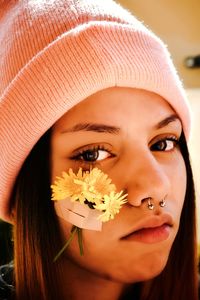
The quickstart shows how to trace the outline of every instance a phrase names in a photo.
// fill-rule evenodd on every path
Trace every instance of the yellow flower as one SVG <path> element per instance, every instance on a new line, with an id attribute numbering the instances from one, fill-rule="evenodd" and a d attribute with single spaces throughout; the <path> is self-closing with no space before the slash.
<path id="1" fill-rule="evenodd" d="M 110 178 L 109 179 L 107 174 L 105 174 L 100 170 L 97 168 L 95 168 L 90 171 L 92 172 L 87 172 L 86 176 L 85 177 L 84 182 L 87 186 L 87 191 L 85 188 L 84 193 L 84 195 L 87 200 L 96 204 L 100 204 L 104 195 L 106 194 L 110 194 L 111 191 L 115 191 L 116 189 L 115 185 L 111 183 L 111 179 Z"/>
<path id="2" fill-rule="evenodd" d="M 69 170 L 69 173 L 63 172 L 61 177 L 56 177 L 55 184 L 51 185 L 52 191 L 52 200 L 63 200 L 69 197 L 73 202 L 78 201 L 82 204 L 87 204 L 90 208 L 94 208 L 104 213 L 98 217 L 100 221 L 105 222 L 111 220 L 119 211 L 122 205 L 128 201 L 124 198 L 128 195 L 122 195 L 123 191 L 116 193 L 116 189 L 115 185 L 111 183 L 111 179 L 99 169 L 95 168 L 90 171 L 83 172 L 81 168 L 80 168 L 77 174 L 73 173 L 72 169 Z M 56 261 L 67 247 L 69 246 L 76 232 L 78 233 L 78 239 L 80 251 L 80 254 L 83 255 L 82 235 L 81 236 L 82 229 L 74 225 L 72 229 L 70 237 L 66 243 L 56 256 L 55 255 L 54 261 Z"/>
<path id="3" fill-rule="evenodd" d="M 104 195 L 103 199 L 103 203 L 96 205 L 95 206 L 96 209 L 101 211 L 104 212 L 103 214 L 99 216 L 99 218 L 102 222 L 106 222 L 112 219 L 114 219 L 115 215 L 119 212 L 123 204 L 127 202 L 128 201 L 124 198 L 128 195 L 126 194 L 122 195 L 123 191 L 119 192 L 121 193 L 115 193 L 113 190 L 112 192 L 111 190 L 110 195 Z"/>
<path id="4" fill-rule="evenodd" d="M 80 168 L 77 175 L 70 169 L 68 174 L 65 172 L 62 173 L 62 177 L 58 177 L 54 185 L 51 185 L 52 191 L 52 200 L 61 200 L 70 197 L 72 201 L 79 201 L 82 205 L 85 200 L 94 204 L 100 204 L 102 201 L 104 195 L 116 190 L 115 185 L 111 183 L 111 179 L 99 169 L 95 168 L 90 171 L 83 172 L 81 168 Z"/>
<path id="5" fill-rule="evenodd" d="M 72 169 L 69 169 L 69 175 L 65 172 L 62 173 L 62 177 L 56 177 L 57 180 L 56 180 L 54 185 L 51 185 L 52 191 L 52 200 L 62 200 L 68 197 L 70 197 L 72 201 L 80 201 L 80 203 L 84 203 L 85 199 L 85 198 L 82 194 L 83 188 L 85 188 L 75 182 L 77 181 L 75 180 L 84 181 L 85 176 L 86 174 L 82 172 L 82 169 L 80 168 L 77 174 L 77 175 L 73 173 Z"/>

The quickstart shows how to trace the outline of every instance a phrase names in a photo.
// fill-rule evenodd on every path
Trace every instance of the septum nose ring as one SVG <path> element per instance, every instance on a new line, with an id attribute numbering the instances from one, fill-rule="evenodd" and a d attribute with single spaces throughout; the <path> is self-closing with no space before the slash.
<path id="1" fill-rule="evenodd" d="M 153 205 L 155 204 L 151 203 L 152 198 L 148 198 L 148 202 L 147 206 L 149 210 L 153 210 L 155 206 Z M 159 202 L 159 206 L 161 207 L 165 207 L 166 205 L 165 198 L 163 199 Z"/>

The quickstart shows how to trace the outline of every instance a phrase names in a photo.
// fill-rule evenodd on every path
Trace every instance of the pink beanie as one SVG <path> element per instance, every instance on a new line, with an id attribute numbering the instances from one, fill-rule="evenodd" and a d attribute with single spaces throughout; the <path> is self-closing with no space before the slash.
<path id="1" fill-rule="evenodd" d="M 181 119 L 186 137 L 189 137 L 190 125 L 190 113 L 183 89 L 167 50 L 161 40 L 157 37 L 132 15 L 112 0 L 22 0 L 1 0 L 0 5 L 0 127 L 0 217 L 9 222 L 10 214 L 9 200 L 15 180 L 24 161 L 34 145 L 43 134 L 65 113 L 71 108 L 90 95 L 102 89 L 115 86 L 139 88 L 154 92 L 162 96 L 173 108 Z"/>

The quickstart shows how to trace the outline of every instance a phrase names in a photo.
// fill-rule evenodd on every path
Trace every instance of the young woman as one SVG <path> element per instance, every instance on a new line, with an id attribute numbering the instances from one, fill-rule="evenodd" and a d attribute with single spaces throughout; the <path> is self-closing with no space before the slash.
<path id="1" fill-rule="evenodd" d="M 1 64 L 2 72 L 0 79 L 0 106 L 1 112 L 0 135 L 1 148 L 0 159 L 0 206 L 1 218 L 14 224 L 14 261 L 12 285 L 4 280 L 1 289 L 12 291 L 7 298 L 24 299 L 95 299 L 116 300 L 120 299 L 163 300 L 197 300 L 197 272 L 195 223 L 195 205 L 193 181 L 186 141 L 190 130 L 190 115 L 188 105 L 181 84 L 165 47 L 161 41 L 133 16 L 112 1 L 62 0 L 56 1 L 6 1 L 1 4 L 0 17 Z M 82 227 L 82 239 L 84 254 L 80 255 L 77 235 L 55 262 L 54 257 L 70 237 L 73 223 L 58 213 L 56 206 L 59 201 L 52 201 L 51 186 L 62 173 L 72 170 L 76 175 L 80 168 L 86 173 L 96 168 L 108 175 L 118 192 L 125 191 L 127 200 L 113 219 L 103 223 L 101 231 Z"/>

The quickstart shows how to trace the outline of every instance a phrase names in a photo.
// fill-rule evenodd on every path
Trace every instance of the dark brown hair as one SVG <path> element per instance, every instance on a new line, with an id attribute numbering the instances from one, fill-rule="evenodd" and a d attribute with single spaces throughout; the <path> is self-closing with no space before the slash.
<path id="1" fill-rule="evenodd" d="M 50 185 L 50 168 L 49 164 L 50 150 L 50 130 L 38 141 L 25 161 L 17 178 L 12 197 L 12 201 L 15 207 L 14 245 L 14 272 L 16 291 L 16 299 L 20 300 L 25 299 L 34 300 L 38 299 L 43 300 L 49 300 L 62 299 L 61 295 L 59 296 L 58 286 L 59 276 L 59 271 L 56 264 L 52 262 L 55 255 L 61 247 L 61 238 L 59 232 L 57 220 L 54 213 L 53 204 L 50 200 L 51 196 Z"/>
<path id="2" fill-rule="evenodd" d="M 24 163 L 17 178 L 13 192 L 11 202 L 15 209 L 14 244 L 14 258 L 15 274 L 16 296 L 17 300 L 25 299 L 34 300 L 38 299 L 43 300 L 47 300 L 64 299 L 58 293 L 58 284 L 60 276 L 59 267 L 53 263 L 53 258 L 57 252 L 61 247 L 61 239 L 57 219 L 54 212 L 53 205 L 50 200 L 51 195 L 50 186 L 50 139 L 51 131 L 49 130 L 43 136 L 34 147 Z M 183 133 L 180 140 L 180 147 L 185 162 L 187 173 L 187 186 L 185 200 L 182 212 L 179 230 L 169 256 L 168 262 L 165 268 L 160 275 L 147 283 L 139 283 L 140 300 L 189 300 L 197 300 L 197 270 L 196 237 L 195 202 L 194 186 L 187 145 Z"/>

